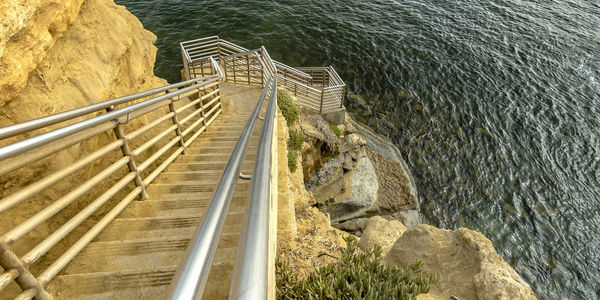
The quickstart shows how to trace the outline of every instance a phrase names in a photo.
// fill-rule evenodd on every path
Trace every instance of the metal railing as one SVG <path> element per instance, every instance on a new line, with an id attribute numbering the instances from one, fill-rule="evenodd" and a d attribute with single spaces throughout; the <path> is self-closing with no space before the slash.
<path id="1" fill-rule="evenodd" d="M 333 67 L 291 67 L 277 61 L 272 61 L 277 69 L 278 86 L 286 88 L 296 96 L 299 105 L 313 109 L 323 113 L 337 111 L 342 108 L 346 90 L 346 86 Z M 237 79 L 241 77 L 245 79 L 249 77 L 245 73 L 259 70 L 258 66 L 242 60 L 249 59 L 248 54 L 250 50 L 215 36 L 203 38 L 180 43 L 184 68 L 188 78 L 205 75 L 205 66 L 208 66 L 207 59 L 212 58 L 222 63 L 225 57 L 237 57 L 228 63 L 236 66 L 227 70 L 227 65 L 225 73 L 226 80 L 236 83 L 245 83 Z M 258 84 L 258 77 L 254 77 L 254 83 Z"/>
<path id="2" fill-rule="evenodd" d="M 51 299 L 44 287 L 136 197 L 147 198 L 146 188 L 172 162 L 209 126 L 222 111 L 219 88 L 223 76 L 216 61 L 211 58 L 212 72 L 206 76 L 159 88 L 94 104 L 30 121 L 0 128 L 0 136 L 6 144 L 0 147 L 0 182 L 4 187 L 0 192 L 0 213 L 4 224 L 15 225 L 0 234 L 0 292 L 15 281 L 22 290 L 17 299 Z M 59 228 L 46 235 L 34 234 L 38 228 L 49 223 Z M 54 159 L 64 160 L 72 157 L 71 161 L 56 170 L 52 168 Z M 33 212 L 25 221 L 19 221 L 19 211 Z M 100 220 L 92 225 L 81 225 L 93 215 Z M 65 195 L 55 195 L 57 185 L 67 189 Z M 36 178 L 30 182 L 24 182 L 23 176 Z M 12 247 L 20 240 L 27 240 L 17 248 Z M 83 226 L 87 230 L 84 234 L 73 232 L 77 228 L 80 233 Z M 89 176 L 89 172 L 102 168 L 100 172 Z M 68 236 L 77 241 L 69 244 Z M 54 249 L 53 255 L 44 256 Z"/>
<path id="3" fill-rule="evenodd" d="M 269 226 L 268 217 L 271 195 L 270 179 L 277 176 L 271 170 L 273 135 L 276 117 L 276 68 L 265 48 L 232 54 L 221 58 L 227 79 L 234 82 L 249 84 L 262 84 L 263 91 L 243 130 L 223 173 L 205 216 L 187 248 L 185 258 L 171 282 L 169 299 L 196 299 L 201 297 L 206 283 L 230 202 L 238 179 L 241 166 L 250 139 L 264 102 L 268 99 L 268 105 L 257 153 L 249 196 L 249 204 L 246 208 L 231 288 L 229 297 L 237 299 L 265 299 L 267 294 L 268 249 L 270 244 L 268 232 Z"/>

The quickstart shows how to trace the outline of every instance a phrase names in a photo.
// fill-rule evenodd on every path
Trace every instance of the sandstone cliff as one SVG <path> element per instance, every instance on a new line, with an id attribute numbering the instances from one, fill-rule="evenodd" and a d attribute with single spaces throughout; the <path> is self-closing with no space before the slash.
<path id="1" fill-rule="evenodd" d="M 153 72 L 156 50 L 154 44 L 156 36 L 143 28 L 142 24 L 122 6 L 118 6 L 111 0 L 84 0 L 54 1 L 48 0 L 0 1 L 0 101 L 0 126 L 5 126 L 78 107 L 164 85 L 166 81 L 155 76 Z M 38 179 L 73 162 L 113 140 L 112 132 L 107 132 L 37 162 L 24 169 L 0 178 L 0 199 Z M 103 169 L 120 154 L 115 152 L 113 156 L 96 162 L 2 215 L 1 234 L 65 194 L 71 188 L 78 185 Z M 89 193 L 43 224 L 11 247 L 20 256 L 34 243 L 40 242 L 98 194 Z M 68 246 L 85 231 L 85 223 L 62 242 Z M 57 257 L 63 250 L 60 245 L 47 253 L 48 257 Z M 139 118 L 131 125 L 140 126 L 147 122 L 148 118 Z M 33 268 L 33 272 L 45 266 L 45 260 L 41 259 Z M 17 138 L 1 140 L 0 145 L 8 144 Z M 42 129 L 25 135 L 30 136 L 49 130 Z M 104 213 L 104 208 L 97 213 Z M 112 183 L 107 180 L 104 184 Z"/>
<path id="2" fill-rule="evenodd" d="M 144 29 L 141 23 L 122 6 L 115 5 L 112 0 L 75 0 L 67 1 L 0 1 L 0 13 L 3 17 L 0 29 L 0 127 L 88 104 L 166 84 L 164 80 L 154 76 L 153 70 L 156 51 L 154 34 Z"/>
<path id="3" fill-rule="evenodd" d="M 422 271 L 439 274 L 439 281 L 425 298 L 444 299 L 454 296 L 460 299 L 535 299 L 535 295 L 530 287 L 496 252 L 491 241 L 479 232 L 463 228 L 452 231 L 437 228 L 427 225 L 418 225 L 404 233 L 395 243 L 385 258 L 386 262 L 408 265 L 419 259 L 424 263 Z"/>

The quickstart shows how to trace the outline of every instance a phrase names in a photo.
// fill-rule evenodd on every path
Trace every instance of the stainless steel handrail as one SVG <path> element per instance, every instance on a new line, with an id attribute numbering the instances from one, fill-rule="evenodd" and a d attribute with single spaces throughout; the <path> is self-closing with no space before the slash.
<path id="1" fill-rule="evenodd" d="M 201 78 L 197 78 L 149 90 L 134 94 L 96 103 L 70 110 L 20 123 L 15 124 L 0 128 L 0 140 L 45 127 L 59 123 L 95 112 L 103 110 L 107 108 L 140 99 L 154 94 L 194 83 L 203 81 L 214 76 L 206 76 Z"/>
<path id="2" fill-rule="evenodd" d="M 227 164 L 201 224 L 195 233 L 186 251 L 185 257 L 172 280 L 168 298 L 173 299 L 196 299 L 201 297 L 205 286 L 223 226 L 225 218 L 239 175 L 240 168 L 260 111 L 270 89 L 271 95 L 270 104 L 275 103 L 272 98 L 276 91 L 276 82 L 273 64 L 269 60 L 266 70 L 269 74 L 269 79 L 266 83 L 260 98 L 246 124 Z M 265 56 L 270 60 L 262 47 L 260 51 L 262 55 L 256 55 L 260 61 Z M 254 176 L 260 176 L 261 171 Z"/>
<path id="3" fill-rule="evenodd" d="M 268 292 L 269 248 L 269 213 L 271 194 L 271 176 L 273 132 L 275 125 L 276 99 L 276 77 L 273 76 L 275 83 L 272 87 L 270 98 L 258 147 L 249 196 L 250 201 L 246 208 L 240 240 L 238 247 L 233 279 L 228 299 L 267 299 Z"/>
<path id="4" fill-rule="evenodd" d="M 0 148 L 0 160 L 4 160 L 40 146 L 44 145 L 92 127 L 107 121 L 114 120 L 119 117 L 127 115 L 133 112 L 179 95 L 220 79 L 216 75 L 213 79 L 207 80 L 197 84 L 169 93 L 148 100 L 115 110 L 99 116 L 85 120 L 60 128 L 17 142 L 1 147 Z"/>

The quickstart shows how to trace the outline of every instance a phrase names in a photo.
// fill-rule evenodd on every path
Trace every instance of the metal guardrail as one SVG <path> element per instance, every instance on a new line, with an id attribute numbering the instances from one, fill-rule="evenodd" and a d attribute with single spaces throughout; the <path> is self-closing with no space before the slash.
<path id="1" fill-rule="evenodd" d="M 268 210 L 271 191 L 270 185 L 271 171 L 271 149 L 276 107 L 276 68 L 265 48 L 245 51 L 220 58 L 225 70 L 226 78 L 248 84 L 260 83 L 252 80 L 259 78 L 264 90 L 243 130 L 223 173 L 205 216 L 186 250 L 185 258 L 171 282 L 169 293 L 169 299 L 197 299 L 201 296 L 206 283 L 230 202 L 240 173 L 239 173 L 248 144 L 264 102 L 267 98 L 269 103 L 257 152 L 257 157 L 252 178 L 249 201 L 244 218 L 233 281 L 229 297 L 236 299 L 265 299 L 267 294 L 267 285 L 268 255 L 265 251 L 269 247 L 268 230 Z"/>
<path id="2" fill-rule="evenodd" d="M 248 143 L 264 102 L 268 99 L 268 105 L 254 169 L 246 214 L 244 218 L 230 298 L 243 299 L 266 298 L 268 285 L 269 211 L 271 196 L 271 180 L 277 175 L 273 173 L 273 140 L 276 117 L 277 86 L 292 86 L 302 104 L 312 102 L 315 95 L 320 96 L 319 108 L 321 112 L 342 104 L 344 84 L 332 68 L 307 70 L 315 76 L 272 60 L 265 48 L 249 50 L 214 36 L 181 43 L 182 55 L 188 81 L 98 103 L 30 121 L 0 128 L 0 146 L 3 138 L 8 143 L 0 147 L 0 176 L 18 177 L 23 168 L 49 162 L 56 154 L 67 153 L 71 147 L 82 144 L 93 138 L 107 137 L 115 139 L 89 153 L 82 153 L 81 158 L 58 170 L 49 169 L 36 180 L 19 189 L 8 188 L 0 191 L 0 214 L 9 214 L 13 208 L 27 201 L 34 201 L 50 188 L 67 180 L 74 180 L 73 189 L 24 221 L 0 236 L 0 292 L 15 280 L 23 291 L 17 298 L 24 299 L 51 299 L 44 287 L 124 209 L 137 197 L 148 198 L 145 188 L 183 152 L 215 119 L 221 112 L 219 80 L 262 86 L 263 92 L 243 131 L 223 174 L 208 210 L 186 253 L 186 257 L 173 280 L 170 294 L 172 299 L 190 299 L 199 297 L 203 290 Z M 85 207 L 20 257 L 11 249 L 11 245 L 21 239 L 83 196 L 91 200 L 83 203 Z M 113 205 L 106 214 L 55 260 L 46 260 L 43 265 L 50 265 L 35 277 L 28 269 L 106 203 Z M 92 164 L 108 165 L 103 170 L 93 176 L 79 177 Z M 150 118 L 150 123 L 136 122 L 142 117 Z M 318 74 L 327 74 L 327 82 L 319 78 Z M 108 201 L 116 197 L 121 198 L 116 204 Z M 320 87 L 312 87 L 316 82 L 322 82 Z M 41 133 L 36 130 L 50 130 Z"/>
<path id="3" fill-rule="evenodd" d="M 219 86 L 222 76 L 215 60 L 209 59 L 215 71 L 208 76 L 106 101 L 26 122 L 0 128 L 0 135 L 9 143 L 0 147 L 0 182 L 4 180 L 4 187 L 0 192 L 0 214 L 5 222 L 13 219 L 13 209 L 23 203 L 50 203 L 0 236 L 0 292 L 15 280 L 22 290 L 19 299 L 51 299 L 44 287 L 136 197 L 147 198 L 146 187 L 198 137 L 215 119 L 221 112 Z M 101 219 L 71 245 L 62 245 L 69 247 L 57 259 L 47 258 L 43 261 L 39 275 L 34 276 L 29 269 L 33 265 L 91 216 L 108 203 L 107 214 L 100 214 Z M 33 239 L 27 235 L 74 203 L 85 208 L 78 211 L 47 236 Z M 72 157 L 72 146 L 80 147 L 84 153 L 77 153 L 78 159 L 57 170 L 47 167 L 55 157 Z M 32 167 L 39 179 L 26 183 L 24 188 L 11 188 L 11 183 Z M 49 197 L 43 194 L 59 184 L 70 184 L 71 188 L 66 195 Z M 26 237 L 32 246 L 23 256 L 17 255 L 11 245 Z M 86 153 L 84 144 L 93 140 L 95 144 L 106 143 Z M 90 165 L 106 166 L 101 172 L 89 176 Z M 44 129 L 63 122 L 69 123 L 36 135 L 35 130 Z M 139 122 L 135 119 L 146 117 L 151 122 Z M 108 200 L 121 198 L 116 204 Z M 135 99 L 141 102 L 131 104 Z"/>
<path id="4" fill-rule="evenodd" d="M 346 90 L 346 86 L 333 67 L 291 67 L 273 60 L 276 69 L 279 87 L 283 87 L 294 93 L 299 105 L 313 109 L 323 113 L 337 111 L 342 108 Z M 213 58 L 222 63 L 224 58 L 236 57 L 233 63 L 236 67 L 232 68 L 229 73 L 225 72 L 225 80 L 236 83 L 244 83 L 243 79 L 247 78 L 246 72 L 250 72 L 257 69 L 248 62 L 241 61 L 247 58 L 236 56 L 240 54 L 242 56 L 252 51 L 215 36 L 203 38 L 180 43 L 184 68 L 189 79 L 198 76 L 204 76 L 208 58 Z M 254 84 L 260 84 L 255 79 Z M 249 69 L 244 71 L 241 67 Z M 242 81 L 237 80 L 241 77 Z"/>

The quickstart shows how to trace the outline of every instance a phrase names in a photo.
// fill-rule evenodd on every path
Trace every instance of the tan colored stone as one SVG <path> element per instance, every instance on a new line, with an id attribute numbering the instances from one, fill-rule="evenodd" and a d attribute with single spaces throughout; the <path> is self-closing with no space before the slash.
<path id="1" fill-rule="evenodd" d="M 385 258 L 387 263 L 398 263 L 405 266 L 409 265 L 420 259 L 424 264 L 422 270 L 427 273 L 436 273 L 440 276 L 438 284 L 431 289 L 429 296 L 441 299 L 443 295 L 453 294 L 460 299 L 535 299 L 535 295 L 530 287 L 496 252 L 490 240 L 478 232 L 463 228 L 453 231 L 440 229 L 427 225 L 421 224 L 405 232 L 396 242 Z"/>
<path id="2" fill-rule="evenodd" d="M 372 248 L 375 244 L 379 244 L 382 248 L 382 255 L 386 255 L 400 236 L 408 229 L 399 221 L 394 220 L 392 221 L 388 221 L 379 216 L 375 216 L 368 219 L 366 227 L 357 246 L 365 250 Z"/>

